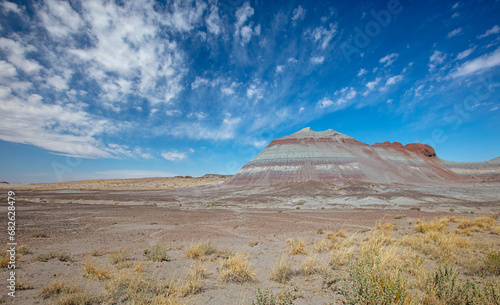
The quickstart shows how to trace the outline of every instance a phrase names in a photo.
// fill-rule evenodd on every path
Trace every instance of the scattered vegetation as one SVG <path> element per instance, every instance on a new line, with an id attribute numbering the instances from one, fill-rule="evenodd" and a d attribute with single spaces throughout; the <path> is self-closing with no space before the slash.
<path id="1" fill-rule="evenodd" d="M 236 253 L 228 258 L 223 260 L 221 264 L 222 265 L 222 269 L 220 273 L 220 278 L 225 282 L 234 282 L 238 283 L 251 282 L 255 279 L 255 270 L 251 268 L 250 262 L 248 256 L 240 253 Z"/>
<path id="2" fill-rule="evenodd" d="M 218 249 L 212 242 L 208 241 L 196 244 L 191 246 L 188 250 L 186 254 L 188 258 L 196 259 L 202 261 L 211 260 L 215 260 L 219 258 L 229 258 L 233 254 L 231 251 Z"/>
<path id="3" fill-rule="evenodd" d="M 294 273 L 292 269 L 291 270 L 291 265 L 286 256 L 283 255 L 276 263 L 273 268 L 269 277 L 269 279 L 275 281 L 279 283 L 286 284 L 291 277 L 292 277 Z"/>
<path id="4" fill-rule="evenodd" d="M 46 232 L 33 232 L 32 234 L 31 232 L 31 237 L 36 238 L 48 238 L 48 233 Z"/>
<path id="5" fill-rule="evenodd" d="M 495 251 L 497 252 L 491 252 L 487 254 L 485 261 L 485 266 L 486 270 L 495 275 L 499 276 L 500 274 L 500 251 Z"/>
<path id="6" fill-rule="evenodd" d="M 271 290 L 267 289 L 263 290 L 257 289 L 256 294 L 256 300 L 251 303 L 253 305 L 284 305 L 293 304 L 294 300 L 300 297 L 300 294 L 294 289 L 287 289 L 286 287 L 282 287 L 280 291 L 275 295 Z"/>
<path id="7" fill-rule="evenodd" d="M 350 264 L 349 275 L 344 284 L 345 295 L 347 304 L 412 304 L 412 298 L 407 289 L 407 280 L 400 271 L 393 273 L 383 267 L 382 259 L 378 256 L 372 253 L 367 252 L 359 257 Z"/>
<path id="8" fill-rule="evenodd" d="M 306 255 L 308 254 L 308 252 L 306 248 L 304 239 L 303 238 L 299 238 L 297 239 L 288 239 L 286 242 L 290 244 L 290 254 L 293 255 L 301 254 Z"/>
<path id="9" fill-rule="evenodd" d="M 90 257 L 86 257 L 84 265 L 83 268 L 83 276 L 88 278 L 100 280 L 109 279 L 111 275 L 110 276 L 110 271 L 106 268 L 98 265 L 94 262 L 92 260 Z"/>
<path id="10" fill-rule="evenodd" d="M 40 289 L 38 294 L 41 298 L 46 299 L 63 294 L 71 294 L 79 292 L 80 290 L 78 287 L 73 284 L 66 283 L 66 282 L 60 279 L 57 279 L 51 282 L 51 283 L 44 286 Z"/>
<path id="11" fill-rule="evenodd" d="M 121 249 L 110 254 L 109 258 L 108 259 L 111 264 L 117 266 L 118 269 L 125 268 L 131 266 L 131 264 L 129 254 L 129 249 L 125 248 L 121 248 Z"/>
<path id="12" fill-rule="evenodd" d="M 40 254 L 34 258 L 34 261 L 42 262 L 46 262 L 52 259 L 56 258 L 61 261 L 68 262 L 66 261 L 71 261 L 71 254 L 70 254 L 66 252 L 61 252 L 49 251 L 51 252 L 46 252 Z"/>
<path id="13" fill-rule="evenodd" d="M 303 275 L 308 276 L 320 272 L 320 268 L 318 268 L 318 259 L 315 255 L 311 255 L 304 258 L 301 264 L 300 269 Z"/>
<path id="14" fill-rule="evenodd" d="M 149 249 L 145 249 L 144 252 L 144 256 L 150 260 L 154 262 L 159 262 L 166 261 L 170 260 L 167 254 L 167 248 L 158 244 L 153 247 Z"/>
<path id="15" fill-rule="evenodd" d="M 103 255 L 102 254 L 102 253 L 99 249 L 95 248 L 90 251 L 90 255 L 95 257 Z"/>

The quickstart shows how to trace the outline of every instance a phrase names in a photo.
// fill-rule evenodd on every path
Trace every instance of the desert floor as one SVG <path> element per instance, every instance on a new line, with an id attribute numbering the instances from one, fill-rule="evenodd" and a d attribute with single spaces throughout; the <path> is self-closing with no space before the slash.
<path id="1" fill-rule="evenodd" d="M 222 177 L 194 183 L 184 178 L 190 188 L 182 188 L 183 179 L 174 181 L 136 183 L 136 190 L 121 181 L 112 181 L 116 187 L 109 189 L 109 185 L 88 182 L 79 184 L 34 186 L 26 185 L 2 185 L 2 198 L 7 198 L 7 190 L 15 190 L 17 242 L 23 253 L 17 259 L 18 287 L 15 300 L 8 296 L 5 282 L 0 286 L 1 302 L 8 304 L 71 304 L 71 298 L 97 303 L 133 303 L 182 304 L 250 304 L 255 301 L 257 289 L 267 289 L 276 294 L 280 291 L 294 299 L 293 304 L 342 304 L 345 300 L 345 281 L 350 265 L 370 243 L 382 249 L 400 251 L 421 263 L 402 270 L 409 273 L 408 293 L 418 298 L 423 295 L 430 276 L 443 262 L 450 263 L 460 274 L 460 280 L 469 279 L 482 288 L 487 281 L 499 284 L 497 271 L 483 264 L 489 255 L 500 252 L 500 227 L 497 218 L 500 213 L 500 185 L 483 183 L 442 186 L 375 185 L 360 183 L 332 186 L 309 184 L 279 188 L 246 189 L 221 186 Z M 241 252 L 242 273 L 249 277 L 223 277 L 230 258 Z M 167 252 L 168 260 L 154 262 L 144 254 L 157 245 Z M 280 259 L 289 272 L 281 282 L 269 279 Z M 213 254 L 193 258 L 194 245 L 211 245 Z M 426 235 L 434 229 L 423 230 L 421 223 L 438 224 L 435 235 Z M 154 300 L 154 293 L 169 295 L 168 288 L 172 299 Z M 474 219 L 487 219 L 488 226 L 474 225 Z M 6 199 L 1 202 L 6 223 L 7 207 Z M 1 268 L 2 279 L 8 279 L 8 270 Z M 297 241 L 300 248 L 296 254 L 292 248 Z M 7 235 L 4 229 L 3 239 L 7 245 Z M 199 270 L 198 275 L 193 277 L 193 270 Z M 449 241 L 453 235 L 458 241 Z M 377 244 L 376 237 L 384 240 Z"/>

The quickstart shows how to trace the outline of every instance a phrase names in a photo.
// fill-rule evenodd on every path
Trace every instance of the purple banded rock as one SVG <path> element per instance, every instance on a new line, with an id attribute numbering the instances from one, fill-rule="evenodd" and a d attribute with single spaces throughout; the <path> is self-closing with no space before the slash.
<path id="1" fill-rule="evenodd" d="M 273 140 L 268 146 L 227 181 L 226 185 L 248 185 L 271 186 L 277 185 L 303 183 L 312 181 L 331 184 L 337 184 L 349 180 L 355 180 L 378 183 L 425 183 L 467 181 L 471 179 L 500 174 L 500 158 L 484 162 L 451 162 L 442 160 L 437 157 L 433 148 L 425 144 L 413 143 L 403 146 L 400 142 L 388 143 L 378 143 L 371 145 L 357 141 L 353 138 L 330 129 L 325 131 L 316 132 L 307 127 L 288 136 Z"/>

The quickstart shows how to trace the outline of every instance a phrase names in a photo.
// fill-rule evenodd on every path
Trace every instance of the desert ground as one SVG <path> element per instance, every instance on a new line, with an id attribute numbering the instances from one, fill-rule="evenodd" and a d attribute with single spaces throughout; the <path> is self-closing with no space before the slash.
<path id="1" fill-rule="evenodd" d="M 500 190 L 498 182 L 480 182 L 445 185 L 378 185 L 354 181 L 336 186 L 312 183 L 275 188 L 236 188 L 223 185 L 224 177 L 204 178 L 156 178 L 104 181 L 92 181 L 38 185 L 2 185 L 0 190 L 4 199 L 9 191 L 14 191 L 16 202 L 17 269 L 16 298 L 10 297 L 4 281 L 0 301 L 5 304 L 340 304 L 357 304 L 367 293 L 369 298 L 391 295 L 395 304 L 462 304 L 473 297 L 487 305 L 500 303 Z M 6 258 L 2 257 L 1 277 L 7 280 Z M 2 212 L 7 216 L 7 202 L 2 199 Z"/>

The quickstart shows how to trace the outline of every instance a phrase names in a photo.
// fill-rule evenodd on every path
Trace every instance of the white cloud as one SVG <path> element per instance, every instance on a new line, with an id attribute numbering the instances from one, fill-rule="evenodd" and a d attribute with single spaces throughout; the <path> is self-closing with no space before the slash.
<path id="1" fill-rule="evenodd" d="M 165 111 L 165 114 L 168 116 L 177 116 L 182 114 L 182 112 L 178 110 L 169 110 Z"/>
<path id="2" fill-rule="evenodd" d="M 315 28 L 310 34 L 314 41 L 319 44 L 320 48 L 324 50 L 328 47 L 329 43 L 335 35 L 337 31 L 337 24 L 330 24 L 328 29 L 322 26 Z"/>
<path id="3" fill-rule="evenodd" d="M 180 32 L 186 32 L 192 30 L 195 26 L 200 24 L 202 19 L 201 19 L 205 10 L 207 7 L 206 3 L 202 1 L 196 1 L 193 8 L 192 1 L 174 0 L 173 3 L 173 10 L 172 14 L 161 21 L 172 27 Z M 138 5 L 137 9 L 139 10 L 142 8 Z M 150 3 L 147 4 L 151 5 Z"/>
<path id="4" fill-rule="evenodd" d="M 421 85 L 415 89 L 414 92 L 415 97 L 419 97 L 422 96 L 422 92 L 425 86 L 426 85 Z"/>
<path id="5" fill-rule="evenodd" d="M 22 12 L 22 9 L 16 4 L 8 1 L 4 1 L 0 4 L 2 7 L 4 12 L 6 13 L 13 12 L 19 14 L 23 13 Z"/>
<path id="6" fill-rule="evenodd" d="M 25 45 L 11 39 L 0 37 L 0 49 L 3 49 L 7 56 L 7 60 L 11 63 L 16 66 L 16 68 L 23 71 L 24 73 L 33 75 L 34 74 L 38 74 L 42 67 L 37 61 L 30 59 L 25 58 L 28 53 L 36 50 L 32 45 Z"/>
<path id="7" fill-rule="evenodd" d="M 241 118 L 233 118 L 229 115 L 225 118 L 224 118 L 220 126 L 214 128 L 209 126 L 198 123 L 189 123 L 179 124 L 175 127 L 168 131 L 169 134 L 179 137 L 186 137 L 191 139 L 200 140 L 228 140 L 233 139 L 236 135 L 236 130 L 241 122 Z"/>
<path id="8" fill-rule="evenodd" d="M 210 9 L 210 13 L 208 17 L 205 19 L 207 26 L 208 31 L 218 36 L 221 32 L 222 25 L 222 21 L 219 16 L 218 12 L 218 8 L 216 4 L 212 4 Z"/>
<path id="9" fill-rule="evenodd" d="M 221 89 L 221 93 L 223 93 L 225 95 L 234 95 L 235 93 L 234 89 L 230 87 L 224 87 L 222 88 Z"/>
<path id="10" fill-rule="evenodd" d="M 237 28 L 241 27 L 254 13 L 254 9 L 251 7 L 249 2 L 247 0 L 236 12 L 236 16 L 237 20 L 236 25 Z"/>
<path id="11" fill-rule="evenodd" d="M 372 81 L 367 83 L 366 86 L 370 92 L 371 91 L 377 86 L 375 85 L 378 85 L 381 79 L 382 78 L 378 77 L 376 79 Z"/>
<path id="12" fill-rule="evenodd" d="M 355 89 L 351 87 L 346 96 L 346 99 L 349 100 L 353 98 L 357 95 L 357 93 Z"/>
<path id="13" fill-rule="evenodd" d="M 265 140 L 257 140 L 253 142 L 253 144 L 256 148 L 260 148 L 264 147 L 269 143 Z"/>
<path id="14" fill-rule="evenodd" d="M 126 2 L 122 5 L 118 5 L 113 2 L 104 2 L 93 0 L 82 2 L 82 10 L 78 14 L 69 5 L 65 6 L 64 13 L 57 14 L 48 5 L 40 11 L 50 11 L 51 15 L 74 16 L 74 21 L 81 17 L 81 22 L 72 23 L 62 17 L 58 19 L 57 29 L 52 29 L 53 21 L 49 18 L 42 24 L 54 37 L 68 43 L 73 41 L 71 33 L 77 30 L 80 23 L 85 24 L 85 32 L 91 37 L 93 42 L 91 46 L 83 48 L 78 48 L 76 43 L 72 43 L 73 47 L 67 48 L 68 53 L 62 62 L 74 70 L 74 64 L 100 86 L 102 103 L 111 107 L 119 107 L 134 87 L 134 93 L 148 99 L 152 104 L 163 103 L 170 103 L 183 89 L 182 80 L 187 71 L 185 67 L 184 56 L 174 41 L 164 36 L 158 25 L 163 24 L 177 31 L 184 31 L 192 28 L 200 22 L 205 5 L 197 1 L 195 8 L 191 5 L 182 5 L 181 1 L 174 1 L 171 14 L 167 12 L 163 15 L 156 11 L 152 2 Z M 60 65 L 60 58 L 53 59 Z"/>
<path id="15" fill-rule="evenodd" d="M 493 34 L 497 34 L 500 33 L 500 27 L 497 25 L 494 26 L 490 29 L 488 30 L 483 34 L 477 37 L 479 38 L 483 38 L 489 36 Z"/>
<path id="16" fill-rule="evenodd" d="M 429 65 L 429 71 L 431 71 L 431 72 L 439 65 L 443 63 L 447 56 L 447 55 L 442 53 L 441 51 L 435 50 L 433 54 L 431 55 Z"/>
<path id="17" fill-rule="evenodd" d="M 249 86 L 246 93 L 247 97 L 251 99 L 251 98 L 255 97 L 258 99 L 263 99 L 263 97 L 262 90 L 259 88 L 254 84 L 253 84 Z"/>
<path id="18" fill-rule="evenodd" d="M 241 43 L 244 45 L 248 43 L 251 39 L 253 34 L 253 30 L 252 30 L 251 26 L 243 26 L 240 32 L 241 36 Z"/>
<path id="19" fill-rule="evenodd" d="M 276 66 L 276 70 L 275 68 L 276 73 L 281 74 L 284 70 L 284 65 L 280 65 Z"/>
<path id="20" fill-rule="evenodd" d="M 325 58 L 323 56 L 319 56 L 317 57 L 313 57 L 309 60 L 314 64 L 322 64 L 324 62 Z"/>
<path id="21" fill-rule="evenodd" d="M 141 148 L 140 147 L 136 147 L 134 150 L 134 152 L 136 155 L 141 157 L 145 159 L 151 159 L 152 157 L 152 155 L 151 154 L 147 152 L 143 152 Z"/>
<path id="22" fill-rule="evenodd" d="M 253 24 L 251 23 L 245 26 L 244 25 L 247 21 L 254 13 L 254 9 L 251 7 L 249 2 L 247 0 L 236 12 L 236 19 L 234 37 L 235 40 L 240 42 L 241 46 L 247 44 L 251 39 L 254 32 L 252 29 Z M 260 25 L 258 25 L 255 30 L 255 35 L 260 35 Z"/>
<path id="23" fill-rule="evenodd" d="M 203 85 L 208 85 L 212 82 L 206 78 L 204 78 L 196 76 L 195 81 L 191 83 L 191 89 L 195 89 Z"/>
<path id="24" fill-rule="evenodd" d="M 321 108 L 325 108 L 329 107 L 335 103 L 332 100 L 327 98 L 324 98 L 318 102 L 319 107 Z"/>
<path id="25" fill-rule="evenodd" d="M 452 9 L 455 9 L 459 7 L 460 3 L 461 2 L 456 2 L 452 7 Z"/>
<path id="26" fill-rule="evenodd" d="M 188 114 L 187 118 L 192 118 L 194 117 L 198 119 L 199 120 L 204 120 L 202 119 L 206 118 L 207 114 L 203 112 L 195 112 L 197 113 L 192 113 Z"/>
<path id="27" fill-rule="evenodd" d="M 46 0 L 40 8 L 38 12 L 47 31 L 56 38 L 62 38 L 68 35 L 68 34 L 77 33 L 84 24 L 79 15 L 71 6 L 69 1 L 50 0 Z"/>
<path id="28" fill-rule="evenodd" d="M 0 60 L 0 79 L 11 78 L 17 75 L 17 71 L 15 67 L 12 65 L 2 60 Z"/>
<path id="29" fill-rule="evenodd" d="M 460 27 L 448 33 L 448 38 L 450 38 L 461 34 L 462 32 L 462 27 L 461 29 Z"/>
<path id="30" fill-rule="evenodd" d="M 34 94 L 28 95 L 22 100 L 13 94 L 12 89 L 0 85 L 0 111 L 4 117 L 0 122 L 0 139 L 11 142 L 33 145 L 51 151 L 71 156 L 87 158 L 112 157 L 120 152 L 107 148 L 99 141 L 95 137 L 106 130 L 111 131 L 116 127 L 106 120 L 97 120 L 87 113 L 71 105 L 44 104 L 41 96 Z"/>
<path id="31" fill-rule="evenodd" d="M 357 76 L 360 77 L 368 73 L 368 71 L 366 69 L 362 68 L 361 68 L 358 73 Z"/>
<path id="32" fill-rule="evenodd" d="M 331 106 L 334 105 L 338 107 L 346 104 L 351 100 L 357 96 L 357 91 L 352 87 L 345 87 L 340 90 L 338 90 L 334 93 L 335 97 L 340 95 L 339 99 L 338 97 L 335 102 L 331 99 L 326 97 L 319 101 L 317 105 L 321 108 L 326 108 Z"/>
<path id="33" fill-rule="evenodd" d="M 58 75 L 56 75 L 47 79 L 46 83 L 50 85 L 54 88 L 59 91 L 63 91 L 69 89 L 66 79 Z"/>
<path id="34" fill-rule="evenodd" d="M 189 152 L 192 153 L 196 152 L 195 151 L 193 148 L 189 148 Z"/>
<path id="35" fill-rule="evenodd" d="M 459 53 L 456 58 L 458 60 L 460 60 L 468 56 L 474 51 L 476 47 L 471 47 L 473 48 L 470 48 Z"/>
<path id="36" fill-rule="evenodd" d="M 385 85 L 386 87 L 388 86 L 393 85 L 399 82 L 403 79 L 403 76 L 401 75 L 397 75 L 392 77 L 391 77 L 387 80 Z"/>
<path id="37" fill-rule="evenodd" d="M 187 157 L 186 153 L 182 153 L 175 150 L 167 152 L 162 152 L 161 155 L 163 158 L 169 161 L 179 161 L 183 160 Z"/>
<path id="38" fill-rule="evenodd" d="M 453 77 L 457 77 L 466 76 L 486 70 L 500 65 L 500 48 L 497 48 L 494 52 L 487 54 L 483 55 L 472 60 L 470 60 L 464 63 L 454 71 L 451 75 Z"/>
<path id="39" fill-rule="evenodd" d="M 292 21 L 296 22 L 304 19 L 305 17 L 306 11 L 300 4 L 298 7 L 293 10 Z"/>
<path id="40" fill-rule="evenodd" d="M 384 64 L 384 67 L 390 66 L 396 60 L 399 55 L 398 53 L 392 53 L 388 55 L 387 55 L 379 60 L 380 63 Z"/>
<path id="41" fill-rule="evenodd" d="M 460 14 L 457 12 L 455 12 L 452 16 L 452 18 L 457 18 Z"/>

